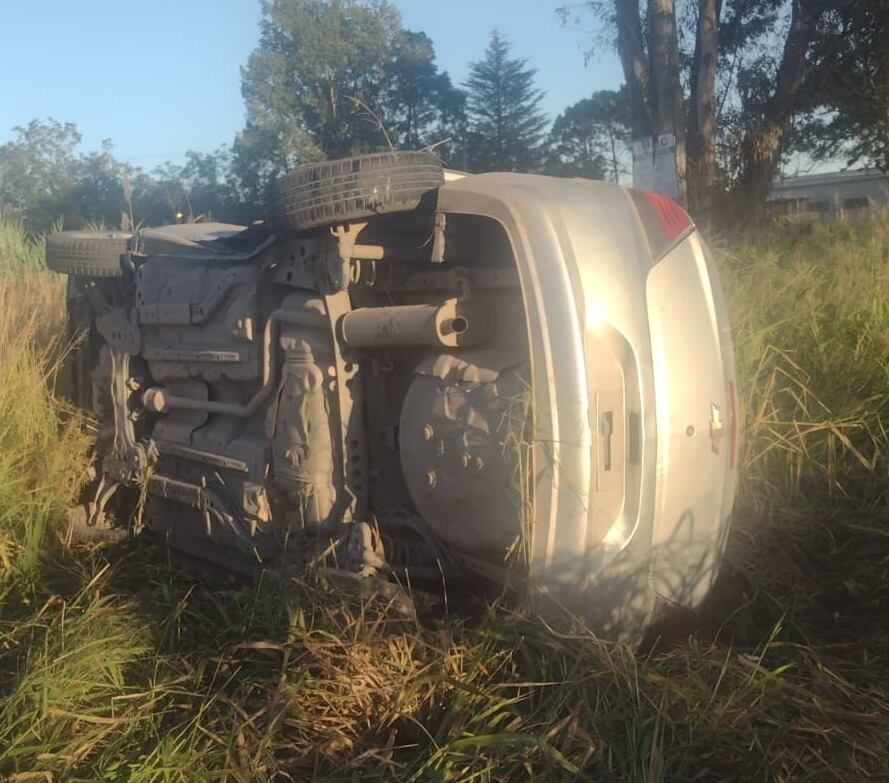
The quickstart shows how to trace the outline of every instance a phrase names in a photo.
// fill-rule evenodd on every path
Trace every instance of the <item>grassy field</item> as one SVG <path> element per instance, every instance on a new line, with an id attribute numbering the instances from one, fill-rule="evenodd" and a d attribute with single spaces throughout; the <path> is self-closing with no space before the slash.
<path id="1" fill-rule="evenodd" d="M 172 567 L 163 551 L 134 545 L 69 547 L 54 524 L 83 479 L 90 433 L 48 393 L 57 364 L 63 281 L 41 270 L 41 247 L 11 225 L 0 225 L 0 710 L 0 781 L 129 781 L 474 780 L 760 781 L 889 779 L 889 497 L 889 216 L 866 223 L 823 226 L 784 225 L 730 240 L 715 238 L 732 307 L 746 424 L 744 477 L 726 569 L 696 637 L 668 651 L 643 657 L 572 628 L 547 629 L 539 620 L 498 606 L 482 617 L 424 626 L 389 616 L 382 605 L 343 597 L 321 585 L 206 584 Z"/>

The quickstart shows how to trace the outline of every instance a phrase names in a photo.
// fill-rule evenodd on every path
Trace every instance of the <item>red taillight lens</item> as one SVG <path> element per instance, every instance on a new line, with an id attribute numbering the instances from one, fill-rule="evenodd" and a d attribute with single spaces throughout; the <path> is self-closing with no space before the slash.
<path id="1" fill-rule="evenodd" d="M 669 197 L 653 191 L 631 189 L 630 192 L 641 218 L 655 260 L 659 259 L 682 237 L 693 227 L 691 219 L 682 207 Z"/>
<path id="2" fill-rule="evenodd" d="M 734 470 L 736 463 L 737 435 L 738 431 L 737 416 L 737 407 L 734 383 L 729 380 L 727 389 L 729 413 L 729 430 L 728 434 L 729 456 L 729 468 Z"/>

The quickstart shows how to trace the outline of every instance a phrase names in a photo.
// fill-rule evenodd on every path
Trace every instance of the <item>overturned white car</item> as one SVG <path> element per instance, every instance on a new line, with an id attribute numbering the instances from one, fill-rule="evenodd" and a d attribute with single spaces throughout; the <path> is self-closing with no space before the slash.
<path id="1" fill-rule="evenodd" d="M 682 209 L 662 196 L 599 182 L 507 173 L 466 175 L 444 172 L 432 153 L 408 152 L 373 155 L 306 166 L 275 183 L 267 223 L 245 227 L 208 223 L 146 229 L 135 234 L 64 232 L 47 240 L 47 265 L 69 276 L 69 324 L 78 341 L 69 362 L 72 397 L 100 421 L 99 473 L 84 509 L 84 524 L 97 530 L 126 519 L 140 496 L 146 499 L 142 524 L 190 554 L 230 566 L 303 566 L 326 554 L 326 562 L 357 576 L 458 589 L 464 577 L 526 591 L 545 607 L 564 606 L 607 636 L 637 638 L 660 604 L 694 609 L 709 591 L 722 555 L 736 481 L 737 424 L 732 348 L 717 276 L 701 238 Z"/>

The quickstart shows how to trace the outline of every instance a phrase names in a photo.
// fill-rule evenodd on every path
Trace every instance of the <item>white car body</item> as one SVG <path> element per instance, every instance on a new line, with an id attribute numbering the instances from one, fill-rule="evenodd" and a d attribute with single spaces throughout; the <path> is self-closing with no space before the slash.
<path id="1" fill-rule="evenodd" d="M 542 603 L 564 606 L 610 637 L 635 638 L 650 621 L 660 600 L 694 611 L 711 588 L 722 558 L 736 485 L 737 432 L 733 349 L 718 274 L 701 237 L 690 223 L 663 256 L 655 260 L 631 192 L 610 183 L 497 173 L 454 178 L 439 189 L 438 208 L 445 213 L 482 215 L 500 223 L 509 237 L 519 275 L 527 323 L 533 390 L 533 537 L 529 579 Z"/>

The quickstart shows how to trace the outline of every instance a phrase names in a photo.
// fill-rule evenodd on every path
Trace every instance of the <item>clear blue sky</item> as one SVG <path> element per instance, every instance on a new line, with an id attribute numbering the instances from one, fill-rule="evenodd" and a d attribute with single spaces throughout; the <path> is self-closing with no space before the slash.
<path id="1" fill-rule="evenodd" d="M 259 0 L 149 0 L 143 3 L 120 0 L 0 0 L 0 29 L 4 30 L 0 59 L 0 144 L 12 137 L 12 128 L 39 116 L 76 123 L 83 135 L 82 150 L 97 149 L 104 137 L 113 140 L 117 156 L 148 169 L 167 160 L 179 161 L 187 149 L 210 151 L 231 141 L 244 122 L 239 70 L 258 42 Z M 408 28 L 426 32 L 435 44 L 439 64 L 458 84 L 465 77 L 467 63 L 480 57 L 495 26 L 512 42 L 514 55 L 528 58 L 538 70 L 538 86 L 547 92 L 543 107 L 553 119 L 563 108 L 598 89 L 617 87 L 622 78 L 615 53 L 605 50 L 584 66 L 584 53 L 594 39 L 588 32 L 563 27 L 554 9 L 567 0 L 394 0 Z"/>

